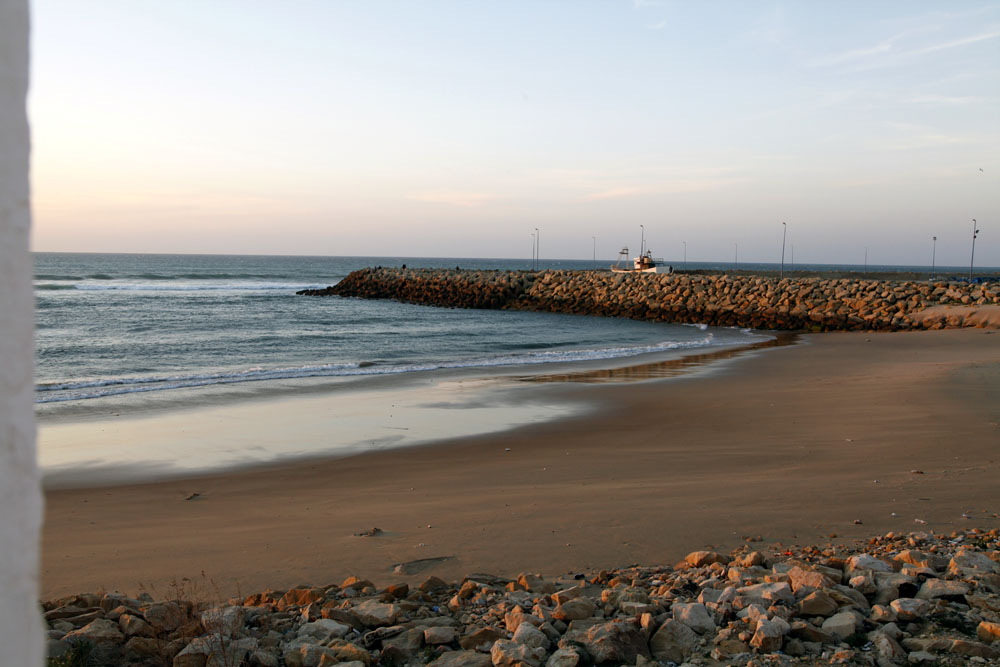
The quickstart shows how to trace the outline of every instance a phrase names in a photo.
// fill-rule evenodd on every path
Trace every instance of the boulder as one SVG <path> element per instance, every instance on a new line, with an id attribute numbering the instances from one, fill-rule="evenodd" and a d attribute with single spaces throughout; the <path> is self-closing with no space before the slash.
<path id="1" fill-rule="evenodd" d="M 545 649 L 518 644 L 510 640 L 498 639 L 491 648 L 490 654 L 494 667 L 540 667 L 546 656 Z"/>
<path id="2" fill-rule="evenodd" d="M 428 645 L 434 646 L 454 643 L 458 639 L 457 630 L 453 627 L 444 626 L 440 627 L 433 627 L 425 628 L 423 632 L 424 636 L 424 642 Z"/>
<path id="3" fill-rule="evenodd" d="M 583 643 L 595 663 L 609 662 L 634 664 L 638 655 L 646 658 L 650 656 L 646 641 L 641 629 L 635 622 L 618 620 L 596 625 L 587 630 Z"/>
<path id="4" fill-rule="evenodd" d="M 930 609 L 931 605 L 928 601 L 912 598 L 901 598 L 891 602 L 890 606 L 897 616 L 898 620 L 906 622 L 918 620 L 924 617 Z"/>
<path id="5" fill-rule="evenodd" d="M 699 642 L 699 637 L 690 627 L 673 619 L 667 619 L 649 640 L 649 648 L 652 656 L 658 660 L 681 664 L 690 657 Z"/>
<path id="6" fill-rule="evenodd" d="M 924 600 L 943 599 L 950 601 L 966 603 L 965 596 L 972 589 L 969 585 L 961 581 L 937 579 L 930 579 L 925 581 L 916 594 L 916 598 Z"/>
<path id="7" fill-rule="evenodd" d="M 716 631 L 716 623 L 709 613 L 705 605 L 698 603 L 674 603 L 671 608 L 672 614 L 674 619 L 686 625 L 699 634 L 710 634 Z"/>
<path id="8" fill-rule="evenodd" d="M 977 627 L 977 635 L 980 640 L 989 642 L 1000 641 L 1000 623 L 985 621 L 981 621 Z"/>
<path id="9" fill-rule="evenodd" d="M 825 620 L 822 625 L 822 630 L 832 635 L 840 640 L 844 640 L 853 635 L 857 632 L 859 625 L 859 618 L 855 612 L 849 610 L 838 613 Z"/>
<path id="10" fill-rule="evenodd" d="M 351 612 L 357 616 L 361 623 L 368 627 L 378 627 L 392 625 L 396 623 L 401 614 L 401 610 L 399 606 L 393 603 L 383 603 L 372 600 L 368 600 L 352 607 Z"/>
<path id="11" fill-rule="evenodd" d="M 759 652 L 764 653 L 774 653 L 781 649 L 784 639 L 784 627 L 775 621 L 762 618 L 758 620 L 755 631 L 750 641 L 750 645 Z"/>
<path id="12" fill-rule="evenodd" d="M 573 599 L 568 599 L 563 602 L 559 603 L 552 615 L 554 618 L 565 621 L 570 621 L 590 618 L 594 613 L 596 609 L 596 604 L 589 598 L 578 597 Z"/>
<path id="13" fill-rule="evenodd" d="M 516 643 L 530 647 L 539 647 L 547 650 L 550 644 L 550 641 L 546 634 L 531 624 L 526 623 L 522 623 L 512 635 L 511 640 Z"/>
<path id="14" fill-rule="evenodd" d="M 70 642 L 74 640 L 87 640 L 95 644 L 111 643 L 116 644 L 124 643 L 125 637 L 119 628 L 118 624 L 105 619 L 98 618 L 92 621 L 83 627 L 68 633 L 63 637 L 63 641 Z"/>
<path id="15" fill-rule="evenodd" d="M 463 651 L 454 651 L 445 653 L 435 660 L 429 663 L 429 667 L 489 667 L 493 664 L 490 655 L 473 651 L 461 650 Z"/>
<path id="16" fill-rule="evenodd" d="M 684 562 L 693 567 L 701 567 L 717 563 L 728 564 L 730 561 L 729 557 L 713 551 L 696 551 L 690 553 L 685 557 Z"/>
<path id="17" fill-rule="evenodd" d="M 802 616 L 818 616 L 829 617 L 836 613 L 839 607 L 835 600 L 822 590 L 816 590 L 798 602 L 798 613 Z"/>

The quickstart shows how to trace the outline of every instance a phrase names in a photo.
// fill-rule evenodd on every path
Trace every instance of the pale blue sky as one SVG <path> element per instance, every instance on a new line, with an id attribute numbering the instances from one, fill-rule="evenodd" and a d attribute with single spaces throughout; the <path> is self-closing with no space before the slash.
<path id="1" fill-rule="evenodd" d="M 35 248 L 41 250 L 528 257 L 534 228 L 540 228 L 542 257 L 590 257 L 596 235 L 599 255 L 612 258 L 621 245 L 638 246 L 641 223 L 654 253 L 676 260 L 686 240 L 689 260 L 731 260 L 735 242 L 742 261 L 778 261 L 783 220 L 798 262 L 861 263 L 866 245 L 873 263 L 928 264 L 934 234 L 939 264 L 967 264 L 973 216 L 981 222 L 976 264 L 1000 265 L 1000 2 L 659 2 L 652 1 L 341 2 L 34 0 L 31 113 L 34 135 Z"/>

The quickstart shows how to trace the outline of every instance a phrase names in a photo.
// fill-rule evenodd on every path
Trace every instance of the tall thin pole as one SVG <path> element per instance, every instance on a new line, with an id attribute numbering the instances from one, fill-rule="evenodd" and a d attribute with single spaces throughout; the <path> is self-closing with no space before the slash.
<path id="1" fill-rule="evenodd" d="M 536 250 L 535 254 L 536 260 L 536 271 L 540 266 L 540 234 L 538 228 L 535 228 L 535 236 Z"/>
<path id="2" fill-rule="evenodd" d="M 684 265 L 686 268 L 687 262 L 686 241 L 683 241 L 683 259 Z"/>
<path id="3" fill-rule="evenodd" d="M 534 271 L 535 269 L 535 249 L 536 251 L 535 235 L 533 232 L 531 235 L 532 239 L 531 260 L 531 270 Z"/>
<path id="4" fill-rule="evenodd" d="M 933 235 L 932 240 L 932 269 L 930 277 L 932 281 L 935 277 L 936 261 L 936 245 L 937 237 Z"/>
<path id="5" fill-rule="evenodd" d="M 972 251 L 970 259 L 970 272 L 969 277 L 970 283 L 973 279 L 974 254 L 975 246 L 975 242 L 979 231 L 977 228 L 977 223 L 976 219 L 972 219 L 973 225 L 972 247 Z"/>
<path id="6" fill-rule="evenodd" d="M 785 244 L 787 232 L 787 226 L 786 222 L 782 222 L 783 228 L 783 239 L 781 261 L 781 266 L 779 274 L 779 279 L 783 279 L 783 273 L 785 250 Z"/>
<path id="7" fill-rule="evenodd" d="M 641 238 L 640 253 L 639 252 L 640 259 L 644 254 L 644 225 L 640 224 L 641 230 Z"/>

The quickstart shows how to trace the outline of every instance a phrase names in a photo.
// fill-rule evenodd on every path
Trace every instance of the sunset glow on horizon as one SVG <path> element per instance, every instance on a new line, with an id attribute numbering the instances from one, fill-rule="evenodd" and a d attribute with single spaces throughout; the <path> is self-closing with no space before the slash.
<path id="1" fill-rule="evenodd" d="M 1000 4 L 994 2 L 688 3 L 666 1 L 574 2 L 174 2 L 33 0 L 30 112 L 33 136 L 34 249 L 41 251 L 504 257 L 528 256 L 534 227 L 541 230 L 541 257 L 589 259 L 594 236 L 599 257 L 613 257 L 622 245 L 638 245 L 640 223 L 656 255 L 700 261 L 724 261 L 738 242 L 741 262 L 777 262 L 784 221 L 799 263 L 861 263 L 866 247 L 874 264 L 928 264 L 934 235 L 938 265 L 967 265 L 973 217 L 981 224 L 975 264 L 1000 267 Z"/>

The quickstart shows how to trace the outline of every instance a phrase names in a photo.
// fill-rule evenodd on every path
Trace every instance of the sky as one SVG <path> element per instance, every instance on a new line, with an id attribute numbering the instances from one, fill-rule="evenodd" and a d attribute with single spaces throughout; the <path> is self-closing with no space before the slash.
<path id="1" fill-rule="evenodd" d="M 975 264 L 1000 266 L 1000 2 L 843 1 L 805 2 L 610 0 L 361 1 L 173 0 L 32 0 L 32 86 L 28 103 L 33 135 L 33 247 L 40 251 L 502 257 L 530 257 L 536 227 L 542 258 L 614 258 L 623 245 L 637 250 L 642 233 L 656 256 L 697 261 L 778 262 L 784 229 L 796 263 L 862 263 L 866 247 L 871 264 L 926 264 L 969 265 L 974 217 L 979 221 Z"/>

